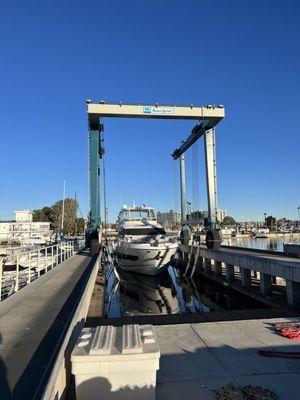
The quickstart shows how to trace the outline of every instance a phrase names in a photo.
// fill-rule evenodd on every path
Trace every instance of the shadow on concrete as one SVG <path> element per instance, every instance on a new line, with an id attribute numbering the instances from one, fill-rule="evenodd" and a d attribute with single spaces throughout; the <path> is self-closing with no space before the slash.
<path id="1" fill-rule="evenodd" d="M 81 400 L 85 399 L 94 400 L 98 400 L 101 393 L 101 399 L 110 400 L 151 400 L 155 398 L 155 387 L 151 386 L 137 387 L 138 386 L 131 387 L 129 385 L 116 390 L 113 390 L 109 380 L 103 377 L 95 377 L 84 382 L 79 385 L 77 389 L 77 395 L 76 399 Z"/>
<path id="2" fill-rule="evenodd" d="M 0 399 L 3 400 L 7 400 L 12 399 L 12 395 L 7 379 L 7 370 L 5 364 L 1 358 L 0 356 Z M 0 346 L 2 343 L 2 336 L 0 332 Z"/>

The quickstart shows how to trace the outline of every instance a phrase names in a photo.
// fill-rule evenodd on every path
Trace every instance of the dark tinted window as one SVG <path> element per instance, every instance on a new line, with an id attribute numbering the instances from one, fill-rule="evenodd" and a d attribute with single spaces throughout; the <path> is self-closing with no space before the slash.
<path id="1" fill-rule="evenodd" d="M 164 234 L 166 233 L 164 229 L 155 227 L 150 227 L 152 228 L 137 228 L 125 229 L 125 235 L 153 235 Z"/>

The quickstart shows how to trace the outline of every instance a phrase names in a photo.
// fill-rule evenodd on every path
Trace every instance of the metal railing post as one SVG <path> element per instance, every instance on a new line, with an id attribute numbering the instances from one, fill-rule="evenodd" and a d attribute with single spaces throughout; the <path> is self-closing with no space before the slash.
<path id="1" fill-rule="evenodd" d="M 27 283 L 30 284 L 31 280 L 31 250 L 28 254 L 28 279 Z"/>
<path id="2" fill-rule="evenodd" d="M 54 267 L 54 247 L 52 244 L 51 249 L 51 269 L 55 268 Z"/>
<path id="3" fill-rule="evenodd" d="M 2 299 L 2 285 L 3 269 L 3 260 L 1 257 L 0 262 L 0 303 Z"/>
<path id="4" fill-rule="evenodd" d="M 45 250 L 45 273 L 48 272 L 48 247 L 46 247 Z"/>
<path id="5" fill-rule="evenodd" d="M 15 287 L 14 291 L 17 292 L 19 289 L 19 266 L 20 256 L 18 253 L 17 257 L 16 272 Z"/>
<path id="6" fill-rule="evenodd" d="M 58 260 L 59 254 L 59 248 L 57 243 L 56 246 L 56 266 L 58 266 L 58 264 L 59 258 Z"/>
<path id="7" fill-rule="evenodd" d="M 37 269 L 38 279 L 40 276 L 40 249 L 38 249 L 38 252 L 37 256 L 38 254 L 37 261 Z"/>

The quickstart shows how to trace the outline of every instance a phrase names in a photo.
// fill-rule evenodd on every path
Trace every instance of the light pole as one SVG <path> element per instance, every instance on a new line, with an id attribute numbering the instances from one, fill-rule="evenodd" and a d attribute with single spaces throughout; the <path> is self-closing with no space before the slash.
<path id="1" fill-rule="evenodd" d="M 264 216 L 265 226 L 267 226 L 266 219 L 267 213 L 265 211 Z"/>
<path id="2" fill-rule="evenodd" d="M 189 214 L 191 216 L 192 209 L 191 204 L 192 203 L 188 201 L 186 202 L 187 206 L 187 214 Z"/>

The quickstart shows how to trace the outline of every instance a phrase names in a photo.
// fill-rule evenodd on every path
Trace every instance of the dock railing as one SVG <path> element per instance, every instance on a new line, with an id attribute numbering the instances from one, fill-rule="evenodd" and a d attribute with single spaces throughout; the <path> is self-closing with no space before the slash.
<path id="1" fill-rule="evenodd" d="M 59 243 L 54 245 L 42 247 L 36 247 L 29 251 L 23 252 L 19 252 L 17 251 L 13 254 L 0 258 L 0 301 L 2 301 L 13 294 L 17 292 L 22 288 L 59 265 L 84 247 L 84 243 L 80 242 L 75 243 L 73 240 Z"/>

